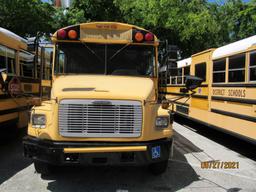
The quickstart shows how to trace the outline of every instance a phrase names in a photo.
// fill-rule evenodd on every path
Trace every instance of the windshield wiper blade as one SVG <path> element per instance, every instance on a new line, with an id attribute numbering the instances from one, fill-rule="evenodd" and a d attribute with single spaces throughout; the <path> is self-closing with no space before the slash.
<path id="1" fill-rule="evenodd" d="M 102 62 L 104 62 L 104 61 L 101 57 L 97 55 L 95 51 L 90 48 L 90 47 L 85 44 L 87 43 L 81 43 L 93 54 Z"/>
<path id="2" fill-rule="evenodd" d="M 130 45 L 132 44 L 130 43 L 129 43 L 125 45 L 114 53 L 109 59 L 108 61 L 112 60 L 115 56 L 116 56 L 122 51 Z"/>

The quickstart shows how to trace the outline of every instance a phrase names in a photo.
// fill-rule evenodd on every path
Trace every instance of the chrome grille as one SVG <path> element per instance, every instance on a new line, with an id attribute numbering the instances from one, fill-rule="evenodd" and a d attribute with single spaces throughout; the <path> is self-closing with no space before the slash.
<path id="1" fill-rule="evenodd" d="M 142 119 L 142 107 L 141 102 L 137 101 L 104 100 L 73 100 L 67 99 L 61 101 L 59 107 L 59 131 L 62 136 L 71 137 L 138 137 L 141 135 Z"/>

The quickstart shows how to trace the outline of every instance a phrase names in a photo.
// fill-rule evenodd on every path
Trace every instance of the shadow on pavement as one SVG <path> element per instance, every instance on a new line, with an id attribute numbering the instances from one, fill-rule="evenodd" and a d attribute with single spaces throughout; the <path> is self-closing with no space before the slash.
<path id="1" fill-rule="evenodd" d="M 10 128 L 2 129 L 1 127 L 0 136 L 0 184 L 7 180 L 14 175 L 31 164 L 31 161 L 23 157 L 22 138 L 25 135 L 26 129 L 22 129 L 18 130 L 14 128 Z"/>
<path id="2" fill-rule="evenodd" d="M 195 122 L 191 120 L 185 118 L 178 115 L 175 116 L 175 121 L 180 124 L 191 128 L 194 129 L 197 133 L 214 141 L 240 154 L 255 161 L 256 160 L 255 145 L 252 144 L 233 136 L 223 132 L 211 128 Z"/>
<path id="3" fill-rule="evenodd" d="M 182 152 L 174 146 L 174 153 L 173 160 L 169 161 L 168 171 L 160 176 L 154 176 L 148 171 L 146 167 L 75 167 L 58 167 L 55 171 L 55 173 L 49 176 L 42 176 L 42 179 L 49 181 L 47 189 L 54 192 L 77 191 L 117 191 L 121 192 L 132 191 L 143 191 L 147 192 L 152 191 L 176 191 L 189 185 L 193 182 L 199 180 L 198 176 L 191 166 L 188 164 L 184 155 L 187 152 Z M 176 140 L 189 146 L 190 152 L 198 152 L 202 151 L 183 137 L 175 133 Z"/>

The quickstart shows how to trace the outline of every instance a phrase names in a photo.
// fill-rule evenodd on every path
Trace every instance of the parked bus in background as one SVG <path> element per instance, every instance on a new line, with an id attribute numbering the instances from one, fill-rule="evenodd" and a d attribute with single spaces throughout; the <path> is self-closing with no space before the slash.
<path id="1" fill-rule="evenodd" d="M 60 29 L 53 35 L 52 39 L 54 46 L 51 98 L 43 102 L 41 106 L 34 107 L 31 116 L 31 122 L 28 128 L 28 136 L 24 138 L 24 155 L 33 159 L 36 171 L 43 174 L 48 173 L 53 165 L 76 164 L 96 164 L 108 165 L 114 164 L 149 165 L 150 170 L 156 174 L 163 173 L 167 168 L 169 156 L 172 146 L 172 137 L 173 133 L 168 109 L 163 109 L 159 99 L 158 74 L 158 39 L 153 33 L 137 26 L 113 22 L 94 22 L 71 26 Z"/>
<path id="2" fill-rule="evenodd" d="M 177 61 L 177 67 L 173 69 L 172 75 L 171 75 L 168 77 L 169 81 L 168 80 L 169 84 L 167 84 L 166 89 L 166 98 L 170 100 L 174 100 L 179 97 L 182 96 L 183 96 L 183 98 L 178 100 L 179 101 L 175 101 L 175 104 L 179 104 L 179 105 L 175 105 L 178 110 L 186 109 L 188 108 L 180 108 L 180 105 L 185 106 L 188 106 L 190 101 L 189 98 L 189 94 L 185 94 L 180 92 L 181 89 L 186 87 L 185 86 L 186 80 L 186 76 L 190 75 L 191 59 L 192 58 L 187 58 L 185 59 L 184 59 Z"/>
<path id="3" fill-rule="evenodd" d="M 40 44 L 38 51 L 39 52 L 38 57 L 35 57 L 36 53 L 36 49 L 30 49 L 29 45 L 29 41 L 3 28 L 0 28 L 0 69 L 1 73 L 0 80 L 0 101 L 1 105 L 0 110 L 0 123 L 1 127 L 17 127 L 19 128 L 28 126 L 29 112 L 32 106 L 38 102 L 38 99 L 48 99 L 50 95 L 52 59 L 52 54 L 53 46 L 50 44 Z M 32 43 L 34 47 L 37 42 L 34 42 L 35 38 Z M 5 81 L 2 77 L 6 77 Z"/>
<path id="4" fill-rule="evenodd" d="M 197 88 L 189 103 L 185 105 L 180 104 L 176 104 L 176 113 L 185 117 L 219 130 L 223 131 L 256 144 L 256 141 L 256 88 L 256 35 L 248 38 L 238 41 L 216 49 L 211 49 L 192 55 L 191 69 L 191 74 L 202 78 L 204 82 L 201 87 Z M 168 91 L 170 94 L 177 91 L 175 86 L 169 85 L 172 87 L 168 87 Z"/>
<path id="5" fill-rule="evenodd" d="M 2 127 L 6 127 L 8 125 L 9 128 L 13 126 L 19 128 L 27 126 L 28 121 L 29 117 L 28 113 L 30 109 L 35 103 L 34 98 L 39 96 L 39 75 L 35 69 L 34 54 L 28 52 L 27 47 L 27 40 L 3 28 L 0 28 L 0 84 L 0 132 Z"/>

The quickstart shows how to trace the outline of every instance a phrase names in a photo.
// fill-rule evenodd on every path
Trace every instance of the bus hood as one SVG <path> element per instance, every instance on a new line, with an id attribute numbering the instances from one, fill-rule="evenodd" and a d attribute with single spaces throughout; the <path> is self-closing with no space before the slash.
<path id="1" fill-rule="evenodd" d="M 52 91 L 52 98 L 64 99 L 66 98 L 103 99 L 116 99 L 123 100 L 121 99 L 130 100 L 155 100 L 154 82 L 151 78 L 137 77 L 117 76 L 95 75 L 64 75 L 56 78 L 53 84 Z"/>

